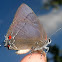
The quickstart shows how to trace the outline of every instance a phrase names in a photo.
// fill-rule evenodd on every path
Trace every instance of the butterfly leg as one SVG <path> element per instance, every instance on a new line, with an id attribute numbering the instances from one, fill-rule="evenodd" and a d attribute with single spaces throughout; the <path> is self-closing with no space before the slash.
<path id="1" fill-rule="evenodd" d="M 30 53 L 31 55 L 29 57 L 30 59 L 32 54 L 32 50 Z"/>
<path id="2" fill-rule="evenodd" d="M 32 54 L 34 50 L 34 47 L 32 47 L 31 50 L 30 54 L 31 54 L 29 57 L 30 58 Z"/>
<path id="3" fill-rule="evenodd" d="M 49 47 L 45 47 L 46 51 L 46 55 L 49 50 Z"/>
<path id="4" fill-rule="evenodd" d="M 41 56 L 41 60 L 42 58 L 43 50 L 42 49 Z"/>

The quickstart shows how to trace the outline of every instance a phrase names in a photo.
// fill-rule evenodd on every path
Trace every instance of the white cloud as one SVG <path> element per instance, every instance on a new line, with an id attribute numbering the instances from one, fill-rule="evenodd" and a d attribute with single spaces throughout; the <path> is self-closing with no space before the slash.
<path id="1" fill-rule="evenodd" d="M 55 10 L 52 10 L 51 13 L 41 16 L 38 17 L 40 21 L 40 23 L 42 23 L 48 35 L 52 34 L 54 32 L 58 29 L 59 29 L 60 25 L 62 26 L 62 11 L 60 10 L 59 10 L 55 12 Z"/>
<path id="2" fill-rule="evenodd" d="M 48 0 L 42 0 L 43 3 L 48 3 Z"/>

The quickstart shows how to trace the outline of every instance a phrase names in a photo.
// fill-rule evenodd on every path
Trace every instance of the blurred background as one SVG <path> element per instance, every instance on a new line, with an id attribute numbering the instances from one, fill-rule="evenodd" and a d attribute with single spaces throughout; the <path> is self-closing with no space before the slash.
<path id="1" fill-rule="evenodd" d="M 3 44 L 5 37 L 4 39 L 4 34 L 5 36 L 7 32 L 9 27 L 13 20 L 15 14 L 18 7 L 23 3 L 27 4 L 28 6 L 32 8 L 35 13 L 38 17 L 40 21 L 40 23 L 42 23 L 47 34 L 47 36 L 51 38 L 52 42 L 50 45 L 48 45 L 50 48 L 49 53 L 48 51 L 47 56 L 48 62 L 62 62 L 62 29 L 59 28 L 62 28 L 62 0 L 0 0 L 0 43 L 2 46 L 0 48 L 0 62 L 20 62 L 24 56 L 25 56 L 30 53 L 22 54 L 24 55 L 19 55 L 15 54 L 15 51 L 11 50 L 9 50 L 3 46 L 5 44 Z"/>

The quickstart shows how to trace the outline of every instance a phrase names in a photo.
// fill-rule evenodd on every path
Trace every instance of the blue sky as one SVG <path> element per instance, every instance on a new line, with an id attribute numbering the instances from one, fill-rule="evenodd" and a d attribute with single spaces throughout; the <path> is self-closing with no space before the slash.
<path id="1" fill-rule="evenodd" d="M 39 9 L 42 5 L 42 1 L 40 0 L 0 0 L 0 43 L 4 41 L 4 34 L 5 36 L 10 25 L 13 20 L 15 13 L 17 9 L 22 3 L 26 3 L 27 5 L 31 7 L 38 17 L 38 15 L 41 15 L 47 14 L 52 10 L 50 9 L 49 11 L 43 10 L 39 10 Z M 14 53 L 16 51 L 11 50 L 7 50 L 7 48 L 4 48 L 3 46 L 1 47 L 0 48 L 0 62 L 20 62 L 20 60 L 27 54 L 19 55 L 18 55 Z M 57 44 L 61 50 L 62 48 L 62 30 L 60 30 L 60 31 L 51 37 L 52 41 L 51 45 L 52 44 Z"/>

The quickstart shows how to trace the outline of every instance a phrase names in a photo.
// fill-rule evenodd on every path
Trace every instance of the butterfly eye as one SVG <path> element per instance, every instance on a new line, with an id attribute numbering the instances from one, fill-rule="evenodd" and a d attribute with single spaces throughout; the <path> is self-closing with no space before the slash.
<path id="1" fill-rule="evenodd" d="M 51 39 L 49 37 L 48 42 L 51 43 Z"/>
<path id="2" fill-rule="evenodd" d="M 10 36 L 8 37 L 9 41 L 12 37 Z"/>

